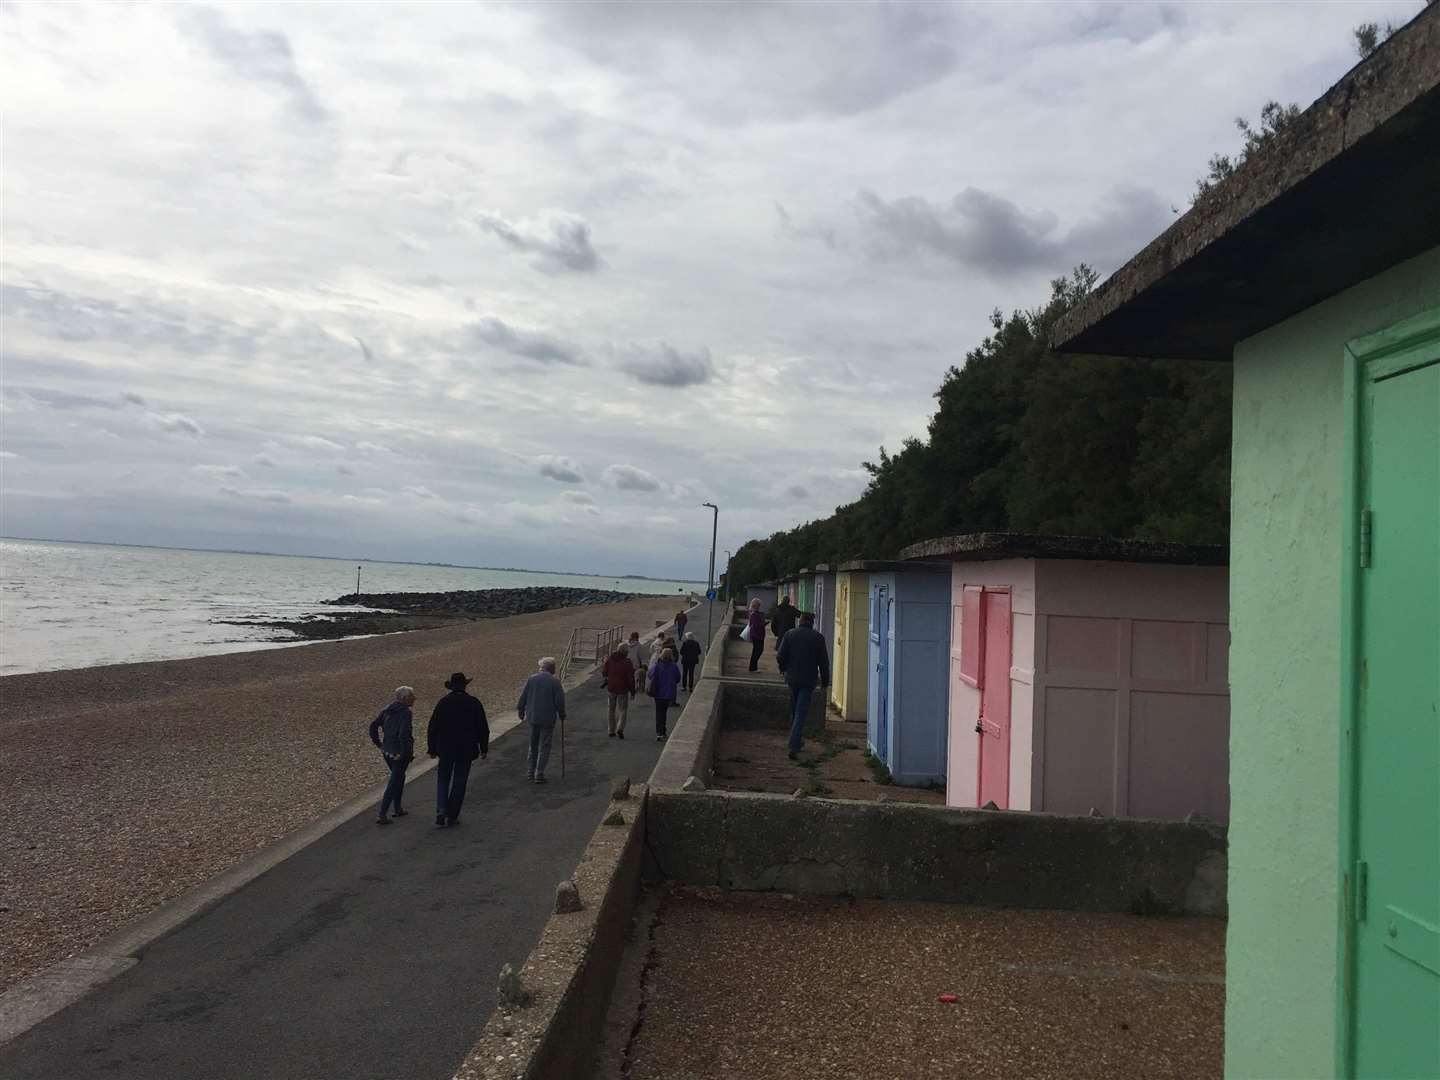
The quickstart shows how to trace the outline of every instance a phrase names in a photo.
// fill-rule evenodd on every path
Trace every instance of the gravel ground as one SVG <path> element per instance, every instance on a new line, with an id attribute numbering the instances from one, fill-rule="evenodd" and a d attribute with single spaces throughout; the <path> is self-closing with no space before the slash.
<path id="1" fill-rule="evenodd" d="M 570 608 L 403 634 L 191 659 L 11 676 L 0 680 L 0 729 L 5 765 L 0 793 L 10 823 L 0 856 L 0 990 L 90 946 L 107 934 L 385 779 L 381 763 L 366 734 L 369 721 L 398 684 L 415 686 L 417 741 L 450 671 L 464 670 L 493 718 L 511 716 L 519 686 L 543 653 L 562 654 L 574 626 L 620 624 L 645 634 L 676 611 L 677 598 L 663 596 L 617 604 Z"/>
<path id="2" fill-rule="evenodd" d="M 987 909 L 927 903 L 827 900 L 668 886 L 663 891 L 650 932 L 640 1025 L 622 1061 L 607 1060 L 596 1075 L 637 1080 L 706 1080 L 737 1077 L 797 1080 L 921 1080 L 932 1077 L 1129 1078 L 1198 1080 L 1221 1076 L 1224 921 L 1204 918 L 1142 918 L 1124 915 Z M 635 948 L 646 948 L 647 932 L 640 927 Z M 946 993 L 958 996 L 954 1004 L 937 1000 Z"/>

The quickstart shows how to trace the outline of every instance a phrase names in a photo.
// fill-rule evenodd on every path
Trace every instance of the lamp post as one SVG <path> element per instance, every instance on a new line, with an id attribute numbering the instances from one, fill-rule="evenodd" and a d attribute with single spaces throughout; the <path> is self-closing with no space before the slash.
<path id="1" fill-rule="evenodd" d="M 726 550 L 726 566 L 724 575 L 726 580 L 725 589 L 725 596 L 726 602 L 729 607 L 733 607 L 733 586 L 730 574 L 732 555 L 731 551 Z M 732 616 L 727 615 L 727 619 Z"/>
<path id="2" fill-rule="evenodd" d="M 713 630 L 713 604 L 715 548 L 718 531 L 718 505 L 708 502 L 700 504 L 712 509 L 712 545 L 710 551 L 707 590 L 707 633 L 705 641 L 705 648 L 707 652 L 712 638 Z"/>

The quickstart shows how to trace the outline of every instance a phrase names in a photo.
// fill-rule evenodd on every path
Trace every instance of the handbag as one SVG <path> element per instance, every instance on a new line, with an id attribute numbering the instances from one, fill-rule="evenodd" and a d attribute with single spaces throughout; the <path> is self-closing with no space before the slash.
<path id="1" fill-rule="evenodd" d="M 750 630 L 748 622 L 747 624 L 742 630 L 740 634 L 740 640 L 748 642 L 751 641 Z"/>

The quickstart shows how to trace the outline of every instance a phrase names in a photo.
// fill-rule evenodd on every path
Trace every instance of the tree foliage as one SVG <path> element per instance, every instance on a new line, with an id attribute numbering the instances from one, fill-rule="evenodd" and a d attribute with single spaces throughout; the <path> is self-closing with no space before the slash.
<path id="1" fill-rule="evenodd" d="M 1234 174 L 1250 157 L 1266 148 L 1281 133 L 1298 119 L 1303 111 L 1298 104 L 1283 105 L 1271 99 L 1262 106 L 1258 124 L 1252 124 L 1246 117 L 1237 117 L 1234 122 L 1243 139 L 1242 147 L 1234 157 L 1219 153 L 1212 155 L 1205 174 L 1197 180 L 1197 200 Z"/>
<path id="2" fill-rule="evenodd" d="M 870 479 L 861 497 L 825 518 L 743 544 L 730 563 L 734 580 L 742 585 L 768 580 L 820 562 L 893 557 L 907 544 L 938 535 L 995 530 L 1223 542 L 1228 536 L 1230 377 L 1229 365 L 1098 357 L 1056 357 L 1047 347 L 1055 322 L 1091 291 L 1096 274 L 1084 265 L 1052 283 L 1048 302 L 1034 309 L 992 313 L 990 334 L 947 372 L 935 394 L 937 405 L 924 439 L 909 439 L 893 454 L 881 446 L 876 460 L 863 463 Z"/>

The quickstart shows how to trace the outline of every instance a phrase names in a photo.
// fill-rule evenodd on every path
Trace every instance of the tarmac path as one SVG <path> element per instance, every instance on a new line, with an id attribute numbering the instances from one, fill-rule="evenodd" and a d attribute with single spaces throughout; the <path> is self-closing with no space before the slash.
<path id="1" fill-rule="evenodd" d="M 381 829 L 370 812 L 359 814 L 144 951 L 139 964 L 0 1048 L 0 1075 L 9 1080 L 81 1080 L 92 1076 L 133 1080 L 448 1079 L 477 1038 L 495 1004 L 497 976 L 504 963 L 522 963 L 552 910 L 555 885 L 570 874 L 607 805 L 609 777 L 626 774 L 638 783 L 648 777 L 658 756 L 650 698 L 634 698 L 625 740 L 607 738 L 605 691 L 596 675 L 568 694 L 567 775 L 561 780 L 558 733 L 545 787 L 524 782 L 528 728 L 522 724 L 493 743 L 488 760 L 475 762 L 460 825 L 446 830 L 434 827 L 434 774 L 419 777 L 405 792 L 409 816 Z M 493 719 L 513 709 L 513 702 L 486 702 Z M 417 742 L 429 716 L 416 716 Z"/>

